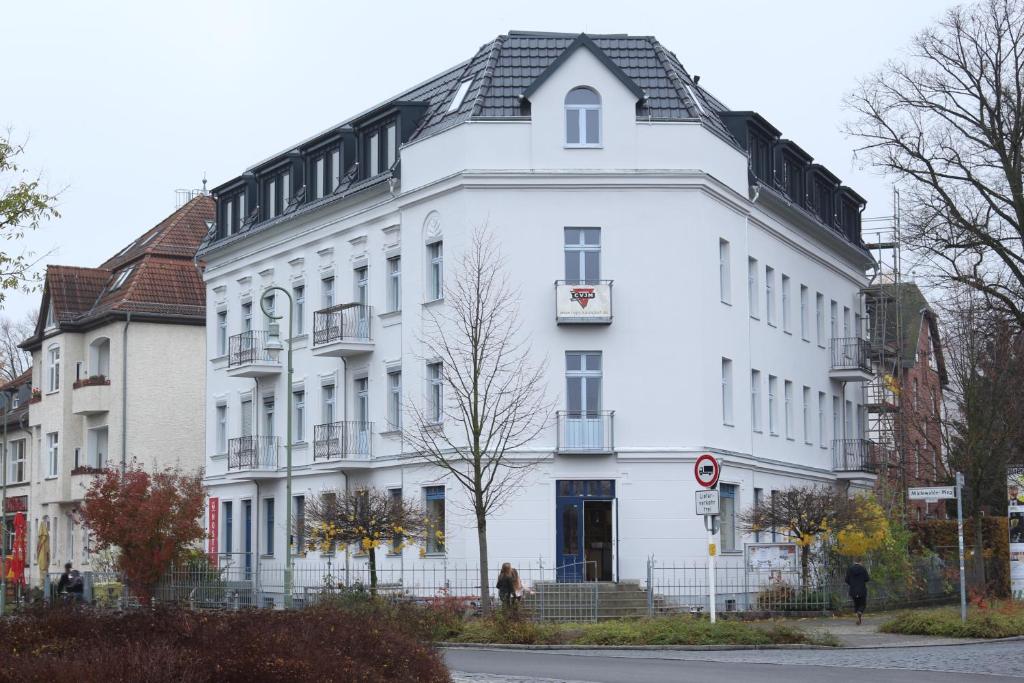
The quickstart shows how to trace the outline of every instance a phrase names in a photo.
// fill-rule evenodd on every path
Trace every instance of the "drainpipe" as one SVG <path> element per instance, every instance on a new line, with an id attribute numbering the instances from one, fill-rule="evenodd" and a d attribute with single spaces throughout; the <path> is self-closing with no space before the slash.
<path id="1" fill-rule="evenodd" d="M 127 396 L 128 384 L 127 380 L 128 376 L 128 328 L 131 322 L 131 312 L 126 312 L 126 321 L 123 328 L 122 341 L 122 382 L 121 447 L 122 452 L 121 463 L 121 472 L 122 478 L 125 476 L 127 463 Z"/>

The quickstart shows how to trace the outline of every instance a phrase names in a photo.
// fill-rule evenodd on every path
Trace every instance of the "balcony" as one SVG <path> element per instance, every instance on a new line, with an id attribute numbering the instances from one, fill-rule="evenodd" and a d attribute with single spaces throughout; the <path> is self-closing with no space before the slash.
<path id="1" fill-rule="evenodd" d="M 868 382 L 872 377 L 870 346 L 868 341 L 858 337 L 845 337 L 831 339 L 831 350 L 830 379 L 845 382 Z"/>
<path id="2" fill-rule="evenodd" d="M 97 376 L 75 381 L 72 386 L 72 412 L 77 415 L 96 415 L 109 412 L 111 400 L 111 391 L 110 380 L 102 376 Z"/>
<path id="3" fill-rule="evenodd" d="M 833 457 L 833 471 L 841 475 L 876 474 L 878 469 L 877 455 L 874 443 L 866 439 L 839 439 L 833 441 L 832 449 Z"/>
<path id="4" fill-rule="evenodd" d="M 282 370 L 280 359 L 280 352 L 281 348 L 277 337 L 271 337 L 267 331 L 261 330 L 251 330 L 230 337 L 227 374 L 231 377 L 257 378 L 280 374 Z"/>
<path id="5" fill-rule="evenodd" d="M 321 461 L 344 460 L 368 460 L 372 457 L 371 446 L 372 422 L 345 421 L 315 425 L 314 430 L 313 458 L 314 462 Z"/>
<path id="6" fill-rule="evenodd" d="M 613 425 L 614 411 L 556 411 L 557 433 L 556 452 L 562 454 L 609 454 L 614 452 L 614 432 Z"/>
<path id="7" fill-rule="evenodd" d="M 560 280 L 555 282 L 556 320 L 558 324 L 610 324 L 612 320 L 612 280 L 578 280 L 574 281 Z"/>
<path id="8" fill-rule="evenodd" d="M 372 352 L 374 346 L 371 334 L 372 307 L 364 304 L 342 304 L 314 312 L 313 344 L 312 355 L 327 357 L 348 357 Z"/>
<path id="9" fill-rule="evenodd" d="M 278 456 L 279 438 L 275 436 L 244 436 L 230 439 L 228 443 L 228 472 L 264 472 L 271 473 L 276 471 L 278 467 Z"/>

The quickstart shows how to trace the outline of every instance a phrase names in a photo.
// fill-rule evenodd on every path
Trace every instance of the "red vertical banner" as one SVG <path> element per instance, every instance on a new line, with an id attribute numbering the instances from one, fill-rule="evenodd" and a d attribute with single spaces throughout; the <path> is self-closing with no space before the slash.
<path id="1" fill-rule="evenodd" d="M 214 567 L 218 567 L 218 556 L 219 540 L 218 536 L 219 524 L 219 498 L 214 497 L 210 497 L 208 505 L 208 552 L 211 563 Z"/>

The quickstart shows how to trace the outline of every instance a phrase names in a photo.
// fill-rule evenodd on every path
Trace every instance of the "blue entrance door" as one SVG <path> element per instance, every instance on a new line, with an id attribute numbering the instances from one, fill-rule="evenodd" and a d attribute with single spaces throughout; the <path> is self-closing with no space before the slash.
<path id="1" fill-rule="evenodd" d="M 579 582 L 587 580 L 612 580 L 612 548 L 614 544 L 611 512 L 615 494 L 613 480 L 560 480 L 555 483 L 557 488 L 556 503 L 556 579 L 560 582 Z"/>

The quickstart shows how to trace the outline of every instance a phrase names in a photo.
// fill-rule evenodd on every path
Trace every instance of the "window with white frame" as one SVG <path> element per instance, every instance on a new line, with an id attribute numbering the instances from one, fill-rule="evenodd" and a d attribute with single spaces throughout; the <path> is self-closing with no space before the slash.
<path id="1" fill-rule="evenodd" d="M 263 398 L 262 408 L 263 406 L 263 434 L 268 437 L 274 437 L 276 432 L 275 427 L 275 398 L 272 396 L 267 396 Z"/>
<path id="2" fill-rule="evenodd" d="M 830 301 L 830 331 L 831 339 L 838 338 L 838 304 L 834 301 Z"/>
<path id="3" fill-rule="evenodd" d="M 305 390 L 295 390 L 293 394 L 293 441 L 298 442 L 305 442 L 305 422 L 306 418 L 305 399 Z"/>
<path id="4" fill-rule="evenodd" d="M 843 338 L 851 338 L 851 312 L 849 308 L 844 306 L 843 309 Z"/>
<path id="5" fill-rule="evenodd" d="M 57 477 L 59 473 L 59 436 L 58 432 L 51 432 L 46 434 L 47 452 L 46 450 L 47 465 L 47 478 Z"/>
<path id="6" fill-rule="evenodd" d="M 335 421 L 336 391 L 334 383 L 322 386 L 321 391 L 321 396 L 322 424 L 330 424 Z"/>
<path id="7" fill-rule="evenodd" d="M 270 325 L 275 323 L 276 319 L 272 316 L 276 316 L 276 297 L 274 293 L 270 293 L 263 297 L 261 308 L 264 316 L 264 325 L 268 330 Z"/>
<path id="8" fill-rule="evenodd" d="M 364 425 L 369 422 L 369 408 L 368 377 L 361 377 L 354 380 L 354 403 L 355 421 Z M 365 430 L 365 427 L 360 427 L 360 431 Z"/>
<path id="9" fill-rule="evenodd" d="M 27 480 L 25 439 L 9 442 L 8 475 L 8 483 L 20 483 Z"/>
<path id="10" fill-rule="evenodd" d="M 759 370 L 751 369 L 751 420 L 752 430 L 756 432 L 762 431 L 760 390 L 761 392 L 761 374 Z"/>
<path id="11" fill-rule="evenodd" d="M 800 320 L 801 338 L 806 341 L 809 341 L 809 289 L 804 285 L 800 285 Z"/>
<path id="12" fill-rule="evenodd" d="M 768 405 L 769 431 L 771 435 L 778 436 L 778 414 L 777 405 L 778 381 L 777 377 L 773 375 L 769 375 L 768 380 Z"/>
<path id="13" fill-rule="evenodd" d="M 437 300 L 443 298 L 443 242 L 439 241 L 427 245 L 428 277 L 428 300 Z"/>
<path id="14" fill-rule="evenodd" d="M 300 335 L 304 334 L 305 306 L 305 287 L 302 285 L 297 285 L 293 287 L 293 334 Z"/>
<path id="15" fill-rule="evenodd" d="M 783 332 L 791 333 L 791 318 L 790 311 L 791 289 L 791 281 L 789 276 L 783 274 L 781 277 L 782 322 Z"/>
<path id="16" fill-rule="evenodd" d="M 817 344 L 823 348 L 825 345 L 824 297 L 821 293 L 820 293 L 816 293 L 816 322 Z"/>
<path id="17" fill-rule="evenodd" d="M 222 454 L 227 452 L 227 404 L 216 405 L 216 453 Z"/>
<path id="18" fill-rule="evenodd" d="M 722 358 L 721 375 L 722 409 L 722 419 L 724 425 L 731 426 L 734 424 L 733 415 L 733 395 L 732 380 L 733 365 L 732 360 L 727 358 Z"/>
<path id="19" fill-rule="evenodd" d="M 354 301 L 359 304 L 364 305 L 368 304 L 368 268 L 365 266 L 354 269 Z"/>
<path id="20" fill-rule="evenodd" d="M 248 301 L 243 303 L 241 307 L 242 327 L 243 331 L 252 331 L 252 303 Z"/>
<path id="21" fill-rule="evenodd" d="M 841 416 L 842 410 L 840 399 L 837 396 L 833 395 L 832 400 L 832 436 L 833 440 L 842 440 Z"/>
<path id="22" fill-rule="evenodd" d="M 427 521 L 425 552 L 429 554 L 439 554 L 445 552 L 445 490 L 443 486 L 424 487 L 425 509 Z"/>
<path id="23" fill-rule="evenodd" d="M 787 439 L 794 439 L 794 412 L 795 408 L 793 404 L 794 400 L 793 389 L 793 383 L 788 380 L 784 380 L 784 408 L 785 434 Z"/>
<path id="24" fill-rule="evenodd" d="M 440 423 L 443 418 L 443 407 L 442 364 L 438 362 L 427 364 L 428 401 L 427 412 L 428 419 L 436 423 Z"/>
<path id="25" fill-rule="evenodd" d="M 596 284 L 600 279 L 600 259 L 601 253 L 600 228 L 564 228 L 564 239 L 565 280 L 573 284 Z"/>
<path id="26" fill-rule="evenodd" d="M 756 259 L 752 258 L 748 258 L 748 301 L 750 318 L 759 318 L 759 290 L 758 263 Z"/>
<path id="27" fill-rule="evenodd" d="M 335 278 L 331 276 L 321 278 L 321 305 L 323 309 L 328 309 L 334 306 L 335 294 L 334 296 L 335 284 Z"/>
<path id="28" fill-rule="evenodd" d="M 776 326 L 776 310 L 775 271 L 771 266 L 766 266 L 765 273 L 766 312 L 766 320 L 769 325 Z"/>
<path id="29" fill-rule="evenodd" d="M 720 495 L 720 535 L 722 552 L 737 552 L 737 524 L 736 513 L 738 508 L 737 503 L 737 485 L 723 483 L 719 485 Z"/>
<path id="30" fill-rule="evenodd" d="M 850 439 L 854 438 L 853 421 L 855 415 L 852 401 L 846 400 L 844 404 L 845 411 L 844 415 L 845 439 Z"/>
<path id="31" fill-rule="evenodd" d="M 565 98 L 566 139 L 566 146 L 573 147 L 599 146 L 601 142 L 601 102 L 600 97 L 596 91 L 587 87 L 578 87 L 571 90 Z"/>
<path id="32" fill-rule="evenodd" d="M 400 257 L 396 256 L 387 260 L 387 287 L 388 311 L 394 312 L 401 310 L 401 262 Z"/>
<path id="33" fill-rule="evenodd" d="M 387 372 L 388 388 L 388 422 L 391 430 L 401 430 L 402 393 L 401 395 L 401 369 L 394 369 Z"/>
<path id="34" fill-rule="evenodd" d="M 227 311 L 217 311 L 217 355 L 222 356 L 227 355 L 228 350 L 227 315 Z"/>
<path id="35" fill-rule="evenodd" d="M 807 444 L 812 444 L 810 416 L 812 395 L 810 387 L 804 385 L 802 392 L 802 426 L 804 442 Z"/>
<path id="36" fill-rule="evenodd" d="M 730 243 L 724 239 L 719 239 L 719 263 L 720 285 L 720 300 L 724 303 L 731 303 L 731 285 L 730 262 Z"/>
<path id="37" fill-rule="evenodd" d="M 109 432 L 107 426 L 89 429 L 87 435 L 87 445 L 88 449 L 87 460 L 87 464 L 91 467 L 99 469 L 104 469 L 107 465 L 108 454 Z"/>
<path id="38" fill-rule="evenodd" d="M 818 392 L 818 427 L 819 443 L 820 447 L 825 448 L 827 447 L 826 429 L 826 396 L 825 392 Z"/>
<path id="39" fill-rule="evenodd" d="M 48 350 L 47 355 L 47 371 L 48 383 L 47 388 L 48 392 L 54 392 L 58 391 L 60 387 L 61 371 L 61 348 L 57 345 L 51 345 Z"/>

